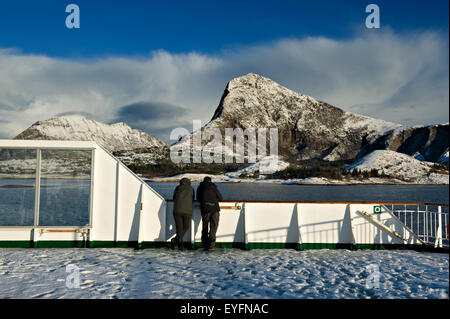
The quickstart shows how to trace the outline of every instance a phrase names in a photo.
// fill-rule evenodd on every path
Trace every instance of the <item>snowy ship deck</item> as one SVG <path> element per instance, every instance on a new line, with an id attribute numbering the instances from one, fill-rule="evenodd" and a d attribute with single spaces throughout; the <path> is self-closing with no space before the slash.
<path id="1" fill-rule="evenodd" d="M 91 142 L 0 140 L 0 247 L 166 247 L 175 233 L 171 201 L 166 200 L 101 146 Z M 448 205 L 417 203 L 357 203 L 277 202 L 225 201 L 220 204 L 221 215 L 217 238 L 217 247 L 262 248 L 288 248 L 303 249 L 326 248 L 368 249 L 391 248 L 434 249 L 448 248 Z M 201 222 L 199 206 L 195 202 L 191 229 L 183 240 L 195 247 L 200 246 Z"/>

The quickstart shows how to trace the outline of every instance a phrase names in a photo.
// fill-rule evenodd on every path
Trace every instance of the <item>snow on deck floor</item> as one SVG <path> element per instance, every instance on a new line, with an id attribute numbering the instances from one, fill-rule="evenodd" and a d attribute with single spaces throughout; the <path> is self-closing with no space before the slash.
<path id="1" fill-rule="evenodd" d="M 0 249 L 0 298 L 449 298 L 449 255 L 405 250 L 388 251 L 310 250 L 306 251 L 284 250 L 258 250 L 220 249 L 212 253 L 199 250 L 178 252 L 167 249 L 151 249 L 139 250 L 115 248 L 111 249 Z M 77 265 L 80 273 L 80 288 L 66 288 L 66 266 L 70 264 Z M 380 272 L 378 289 L 366 287 L 367 280 L 370 275 L 366 265 L 375 264 Z"/>

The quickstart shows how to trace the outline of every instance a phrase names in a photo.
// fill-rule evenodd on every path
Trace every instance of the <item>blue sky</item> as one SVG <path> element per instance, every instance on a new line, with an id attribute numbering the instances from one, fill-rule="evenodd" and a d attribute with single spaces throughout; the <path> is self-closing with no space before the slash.
<path id="1" fill-rule="evenodd" d="M 210 120 L 226 85 L 232 78 L 252 72 L 268 77 L 294 91 L 310 95 L 345 110 L 408 125 L 420 125 L 448 122 L 449 87 L 449 1 L 432 0 L 424 1 L 233 1 L 153 1 L 59 0 L 25 1 L 18 0 L 0 2 L 0 138 L 11 138 L 37 121 L 67 114 L 83 114 L 93 119 L 108 123 L 124 121 L 166 141 L 172 129 L 176 127 L 191 128 L 193 119 L 199 119 L 204 123 Z M 380 7 L 381 29 L 365 28 L 365 6 L 374 2 Z M 79 4 L 81 16 L 81 29 L 67 29 L 65 6 L 71 3 Z"/>
<path id="2" fill-rule="evenodd" d="M 0 8 L 0 47 L 14 47 L 25 53 L 34 53 L 54 56 L 89 57 L 103 55 L 138 55 L 161 49 L 175 53 L 195 51 L 206 53 L 212 53 L 231 47 L 273 41 L 281 38 L 317 36 L 340 38 L 351 36 L 358 30 L 367 32 L 363 24 L 366 16 L 365 6 L 370 3 L 377 3 L 381 9 L 382 25 L 391 27 L 399 32 L 411 32 L 415 30 L 432 29 L 448 32 L 449 19 L 448 14 L 449 6 L 447 0 L 411 1 L 400 0 L 378 1 L 360 1 L 356 0 L 338 1 L 304 1 L 294 0 L 268 1 L 260 0 L 238 1 L 234 0 L 224 1 L 195 1 L 94 0 L 84 0 L 66 1 L 57 0 L 29 1 L 2 1 Z M 78 4 L 81 12 L 81 29 L 70 30 L 65 27 L 65 6 L 70 3 Z"/>

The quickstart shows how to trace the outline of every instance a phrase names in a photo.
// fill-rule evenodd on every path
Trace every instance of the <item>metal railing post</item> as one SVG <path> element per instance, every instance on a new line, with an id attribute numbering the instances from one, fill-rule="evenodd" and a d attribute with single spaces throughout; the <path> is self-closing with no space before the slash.
<path id="1" fill-rule="evenodd" d="M 425 227 L 425 234 L 424 234 L 426 237 L 426 242 L 428 242 L 428 205 L 426 205 L 425 216 L 425 221 L 424 219 Z"/>
<path id="2" fill-rule="evenodd" d="M 417 205 L 416 213 L 417 229 L 417 233 L 419 236 L 420 230 L 420 220 L 419 215 L 420 205 Z"/>
<path id="3" fill-rule="evenodd" d="M 248 235 L 247 230 L 248 224 L 246 216 L 247 205 L 244 202 L 243 205 L 242 211 L 243 217 L 243 223 L 244 241 L 244 249 L 248 249 Z"/>
<path id="4" fill-rule="evenodd" d="M 438 206 L 438 211 L 437 215 L 438 221 L 437 219 L 438 225 L 436 237 L 435 243 L 435 247 L 437 247 L 441 248 L 442 246 L 442 232 L 441 215 L 441 206 Z"/>
<path id="5" fill-rule="evenodd" d="M 404 206 L 404 213 L 403 211 L 404 217 L 404 222 L 405 226 L 407 226 L 406 219 L 407 221 L 406 210 L 406 203 Z"/>
<path id="6" fill-rule="evenodd" d="M 444 214 L 444 218 L 445 232 L 445 237 L 447 241 L 449 239 L 448 228 L 448 218 L 447 220 L 448 213 L 446 214 Z"/>
<path id="7" fill-rule="evenodd" d="M 39 224 L 39 216 L 40 200 L 40 196 L 41 176 L 41 150 L 37 148 L 36 153 L 36 163 L 37 161 L 36 168 L 36 174 L 35 179 L 36 177 L 35 184 L 35 207 L 34 222 L 34 226 L 38 226 Z"/>

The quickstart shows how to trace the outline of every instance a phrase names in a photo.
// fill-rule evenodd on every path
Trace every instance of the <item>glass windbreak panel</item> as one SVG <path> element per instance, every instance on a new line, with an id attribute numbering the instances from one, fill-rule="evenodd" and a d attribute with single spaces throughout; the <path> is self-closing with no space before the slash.
<path id="1" fill-rule="evenodd" d="M 92 151 L 48 150 L 41 150 L 41 157 L 40 194 L 39 219 L 39 226 L 84 226 L 89 224 L 90 210 L 91 159 Z"/>
<path id="2" fill-rule="evenodd" d="M 36 157 L 36 150 L 18 149 L 0 149 L 0 226 L 31 226 L 34 224 L 35 202 L 35 194 L 36 190 L 35 186 L 37 158 Z"/>

